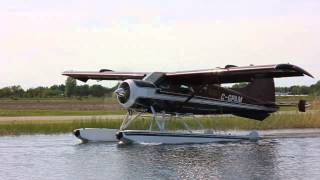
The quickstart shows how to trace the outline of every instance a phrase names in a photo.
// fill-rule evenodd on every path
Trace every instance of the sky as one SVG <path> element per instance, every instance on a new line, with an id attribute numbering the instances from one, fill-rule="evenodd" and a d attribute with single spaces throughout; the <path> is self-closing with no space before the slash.
<path id="1" fill-rule="evenodd" d="M 242 0 L 218 1 L 210 0 L 112 0 L 11 0 L 0 0 L 0 88 L 5 86 L 20 85 L 24 88 L 62 84 L 66 78 L 60 74 L 66 70 L 88 70 L 111 69 L 117 71 L 143 71 L 147 72 L 158 71 L 175 71 L 223 67 L 227 64 L 242 66 L 252 64 L 257 65 L 268 64 L 289 63 L 297 65 L 305 69 L 315 76 L 314 80 L 308 77 L 282 78 L 276 81 L 276 86 L 309 85 L 319 80 L 320 74 L 320 1 L 302 0 L 272 0 L 264 1 Z M 111 85 L 115 83 L 105 82 L 98 82 L 103 85 Z"/>

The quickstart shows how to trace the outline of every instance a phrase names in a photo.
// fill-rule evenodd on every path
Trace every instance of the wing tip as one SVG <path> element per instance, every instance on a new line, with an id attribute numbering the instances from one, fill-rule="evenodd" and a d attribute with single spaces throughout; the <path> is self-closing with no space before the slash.
<path id="1" fill-rule="evenodd" d="M 301 75 L 306 75 L 312 78 L 314 78 L 314 76 L 302 68 L 298 66 L 292 64 L 286 63 L 288 64 L 277 64 L 275 67 L 275 69 L 284 70 L 293 70 L 297 72 L 303 74 Z"/>
<path id="2" fill-rule="evenodd" d="M 100 69 L 99 71 L 100 73 L 105 72 L 113 72 L 113 70 L 107 69 Z"/>
<path id="3" fill-rule="evenodd" d="M 62 75 L 71 77 L 78 80 L 83 82 L 87 82 L 88 80 L 88 78 L 82 78 L 73 76 L 73 73 L 75 72 L 71 71 L 66 71 L 62 72 Z"/>
<path id="4" fill-rule="evenodd" d="M 69 75 L 71 71 L 65 71 L 61 73 L 61 75 L 68 76 Z"/>

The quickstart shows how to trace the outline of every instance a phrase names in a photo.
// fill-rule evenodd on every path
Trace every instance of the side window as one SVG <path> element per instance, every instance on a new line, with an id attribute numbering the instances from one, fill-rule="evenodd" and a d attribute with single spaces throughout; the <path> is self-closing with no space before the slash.
<path id="1" fill-rule="evenodd" d="M 208 97 L 215 98 L 219 98 L 220 94 L 220 87 L 219 85 L 211 84 L 212 85 L 208 85 L 207 92 L 206 92 Z"/>
<path id="2" fill-rule="evenodd" d="M 151 82 L 155 84 L 164 77 L 164 73 L 160 72 L 154 72 L 152 73 L 147 75 L 143 80 Z"/>
<path id="3" fill-rule="evenodd" d="M 180 85 L 179 90 L 180 91 L 182 92 L 180 93 L 187 94 L 191 94 L 193 92 L 192 87 L 185 85 Z"/>
<path id="4" fill-rule="evenodd" d="M 159 87 L 163 90 L 170 92 L 184 94 L 189 94 L 193 93 L 193 88 L 190 86 L 183 84 L 167 83 L 162 83 Z"/>

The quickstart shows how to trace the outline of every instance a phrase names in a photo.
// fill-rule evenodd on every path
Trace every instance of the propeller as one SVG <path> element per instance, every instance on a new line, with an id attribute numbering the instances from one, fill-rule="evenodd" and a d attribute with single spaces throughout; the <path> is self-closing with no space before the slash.
<path id="1" fill-rule="evenodd" d="M 125 103 L 129 100 L 130 96 L 130 87 L 128 83 L 124 82 L 123 82 L 115 92 L 120 103 L 124 104 Z"/>
<path id="2" fill-rule="evenodd" d="M 124 97 L 126 93 L 125 89 L 123 88 L 118 88 L 115 92 L 118 97 Z"/>

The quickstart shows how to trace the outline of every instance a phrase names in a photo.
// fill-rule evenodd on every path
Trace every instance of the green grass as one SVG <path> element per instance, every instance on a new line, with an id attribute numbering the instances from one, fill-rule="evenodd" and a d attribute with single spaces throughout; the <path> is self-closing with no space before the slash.
<path id="1" fill-rule="evenodd" d="M 313 96 L 309 95 L 307 96 L 276 96 L 276 101 L 284 102 L 287 101 L 295 101 L 297 102 L 302 99 L 309 101 L 311 101 L 319 98 L 319 96 Z"/>
<path id="2" fill-rule="evenodd" d="M 213 118 L 197 118 L 204 126 L 204 128 L 222 130 L 228 130 L 241 129 L 246 130 L 253 129 L 257 130 L 274 129 L 303 128 L 320 128 L 320 113 L 319 111 L 307 113 L 279 114 L 272 115 L 265 120 L 261 122 L 233 116 L 220 116 Z M 14 121 L 0 122 L 0 135 L 9 135 L 32 134 L 43 134 L 66 133 L 71 133 L 75 129 L 84 127 L 107 128 L 119 128 L 122 120 L 95 119 L 90 120 L 58 121 L 50 121 L 46 120 L 40 121 Z M 147 129 L 150 123 L 149 119 L 141 118 L 132 123 L 129 127 L 129 129 Z M 172 119 L 167 128 L 173 130 L 183 129 L 183 125 L 179 119 Z M 197 122 L 188 117 L 185 121 L 192 127 L 197 127 Z M 154 130 L 155 129 L 155 122 L 154 125 Z"/>
<path id="3" fill-rule="evenodd" d="M 296 112 L 285 114 L 274 114 L 265 120 L 261 122 L 233 116 L 218 116 L 214 118 L 203 118 L 197 119 L 207 128 L 212 128 L 220 130 L 237 129 L 255 129 L 259 130 L 270 129 L 299 128 L 320 128 L 320 111 L 313 112 L 301 113 Z M 38 134 L 69 133 L 74 129 L 84 127 L 109 128 L 119 128 L 122 120 L 95 119 L 90 120 L 58 121 L 47 120 L 39 121 L 0 121 L 0 135 Z M 46 109 L 42 110 L 38 109 L 27 109 L 27 107 L 22 109 L 0 109 L 0 116 L 60 116 L 76 115 L 80 116 L 89 115 L 99 115 L 122 114 L 126 114 L 125 110 L 88 110 L 54 109 Z M 21 99 L 17 100 L 1 99 L 2 102 L 14 102 L 18 101 L 23 102 L 55 101 L 68 103 L 69 102 L 104 102 L 115 101 L 114 97 L 105 99 L 101 98 L 91 98 L 79 100 L 74 98 L 68 99 L 64 98 L 58 99 L 54 98 L 44 99 L 40 99 Z M 139 119 L 130 125 L 130 129 L 147 129 L 150 121 L 146 119 Z M 279 101 L 296 101 L 300 99 L 306 99 L 310 101 L 319 98 L 317 97 L 307 96 L 309 97 L 280 97 L 276 99 Z M 183 129 L 183 124 L 178 119 L 173 119 L 168 128 L 172 130 Z M 296 111 L 296 107 L 281 107 L 280 111 Z M 195 121 L 190 119 L 186 119 L 189 123 L 191 127 L 196 127 Z M 310 109 L 319 110 L 319 107 L 311 107 Z"/>
<path id="4" fill-rule="evenodd" d="M 20 121 L 4 122 L 0 122 L 0 135 L 9 135 L 32 134 L 47 134 L 66 133 L 70 133 L 75 129 L 83 127 L 99 127 L 118 128 L 120 125 L 121 121 L 119 120 L 113 120 L 103 121 L 99 120 L 83 121 L 48 121 L 45 120 L 41 121 Z"/>
<path id="5" fill-rule="evenodd" d="M 66 110 L 56 109 L 58 110 L 52 109 L 47 109 L 43 110 L 35 109 L 0 109 L 0 116 L 6 117 L 21 116 L 72 116 L 70 115 L 76 116 L 95 115 L 118 115 L 124 114 L 127 112 L 124 110 Z"/>

